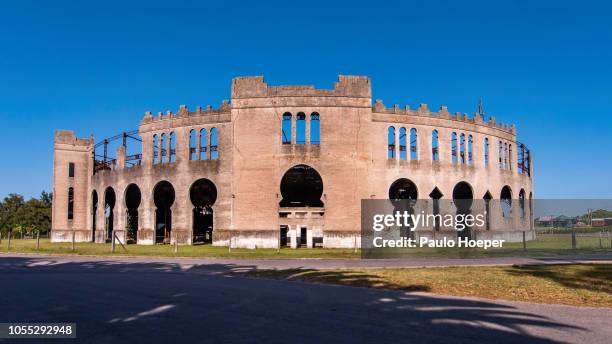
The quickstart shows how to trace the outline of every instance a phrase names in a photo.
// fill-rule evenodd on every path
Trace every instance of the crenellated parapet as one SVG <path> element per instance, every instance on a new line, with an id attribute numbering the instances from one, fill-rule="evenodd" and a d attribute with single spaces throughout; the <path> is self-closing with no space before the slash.
<path id="1" fill-rule="evenodd" d="M 147 111 L 140 123 L 140 132 L 147 131 L 163 128 L 170 128 L 188 126 L 205 123 L 218 123 L 229 122 L 231 119 L 231 112 L 232 106 L 228 101 L 224 100 L 220 106 L 216 109 L 209 105 L 205 107 L 198 106 L 195 111 L 190 111 L 186 105 L 181 105 L 176 113 L 168 110 L 165 114 L 159 111 L 155 116 L 151 111 Z"/>
<path id="2" fill-rule="evenodd" d="M 93 145 L 94 140 L 92 135 L 88 138 L 76 138 L 74 131 L 70 130 L 56 130 L 54 137 L 54 143 L 59 144 L 64 144 L 76 146 L 88 146 Z"/>
<path id="3" fill-rule="evenodd" d="M 264 80 L 263 76 L 245 77 L 238 77 L 233 79 L 232 84 L 232 99 L 267 97 L 341 97 L 364 98 L 371 98 L 371 84 L 369 78 L 364 76 L 352 76 L 340 75 L 333 89 L 317 89 L 311 85 L 272 86 L 269 86 Z"/>
<path id="4" fill-rule="evenodd" d="M 510 125 L 503 123 L 497 123 L 494 116 L 490 116 L 489 121 L 485 121 L 481 114 L 475 112 L 471 118 L 467 113 L 454 112 L 456 113 L 451 114 L 446 106 L 441 106 L 437 112 L 429 110 L 427 104 L 421 103 L 417 109 L 412 109 L 408 106 L 401 108 L 397 105 L 389 108 L 385 106 L 381 100 L 376 100 L 372 108 L 373 114 L 387 114 L 405 116 L 412 116 L 436 118 L 460 122 L 485 126 L 508 133 L 509 134 L 516 135 L 516 128 L 514 124 Z"/>

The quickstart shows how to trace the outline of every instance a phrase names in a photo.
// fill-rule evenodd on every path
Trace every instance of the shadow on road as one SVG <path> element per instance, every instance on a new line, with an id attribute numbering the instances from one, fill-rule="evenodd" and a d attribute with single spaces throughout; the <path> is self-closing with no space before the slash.
<path id="1" fill-rule="evenodd" d="M 78 340 L 89 343 L 178 342 L 314 342 L 436 342 L 557 343 L 565 332 L 584 333 L 584 328 L 552 320 L 549 316 L 494 302 L 414 294 L 402 291 L 357 288 L 333 285 L 294 283 L 278 280 L 237 277 L 236 273 L 256 269 L 248 264 L 221 264 L 195 265 L 176 263 L 129 262 L 87 260 L 77 261 L 63 261 L 50 258 L 0 257 L 0 310 L 0 322 L 76 322 Z M 370 276 L 350 276 L 363 281 Z M 547 332 L 552 334 L 550 340 L 542 336 Z M 417 284 L 412 290 L 426 290 Z M 322 279 L 338 277 L 321 275 Z"/>

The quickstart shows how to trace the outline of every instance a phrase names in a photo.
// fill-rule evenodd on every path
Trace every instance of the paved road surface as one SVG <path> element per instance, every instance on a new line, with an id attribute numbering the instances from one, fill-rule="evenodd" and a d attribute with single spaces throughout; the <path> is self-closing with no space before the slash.
<path id="1" fill-rule="evenodd" d="M 612 309 L 584 308 L 437 296 L 427 294 L 236 277 L 228 277 L 221 272 L 237 269 L 252 268 L 246 260 L 233 265 L 221 262 L 199 265 L 188 262 L 148 262 L 143 259 L 97 259 L 81 257 L 14 257 L 0 255 L 0 322 L 76 322 L 78 339 L 65 342 L 103 343 L 262 342 L 276 343 L 325 342 L 373 343 L 378 342 L 452 343 L 456 342 L 537 343 L 571 342 L 578 343 L 609 343 L 611 336 Z M 31 342 L 23 339 L 17 343 Z"/>
<path id="2" fill-rule="evenodd" d="M 593 262 L 612 262 L 612 251 L 608 252 L 580 254 L 580 255 L 536 258 L 530 257 L 498 257 L 476 258 L 421 258 L 399 259 L 253 259 L 199 258 L 136 257 L 125 257 L 117 256 L 113 257 L 77 256 L 58 256 L 32 255 L 13 253 L 0 253 L 0 257 L 14 257 L 47 258 L 59 262 L 75 262 L 98 261 L 161 263 L 177 264 L 185 268 L 190 268 L 196 266 L 209 266 L 207 267 L 238 265 L 245 267 L 264 269 L 287 269 L 296 268 L 315 269 L 338 268 L 369 268 L 392 267 L 428 267 L 451 266 L 469 266 L 507 265 L 584 263 Z"/>

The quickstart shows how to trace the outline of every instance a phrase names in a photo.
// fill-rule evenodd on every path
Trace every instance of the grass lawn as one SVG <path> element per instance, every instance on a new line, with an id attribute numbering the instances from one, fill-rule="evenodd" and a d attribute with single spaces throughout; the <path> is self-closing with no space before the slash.
<path id="1" fill-rule="evenodd" d="M 111 244 L 81 243 L 76 243 L 74 252 L 71 243 L 52 243 L 47 239 L 40 239 L 40 248 L 36 250 L 36 239 L 18 239 L 11 241 L 11 247 L 9 252 L 48 254 L 107 255 L 113 255 L 173 257 L 207 257 L 230 258 L 344 258 L 359 258 L 359 250 L 356 254 L 353 249 L 307 249 L 303 248 L 297 249 L 283 248 L 278 253 L 276 249 L 231 249 L 231 253 L 228 248 L 208 245 L 192 245 L 178 246 L 178 252 L 174 253 L 174 245 L 126 245 L 127 251 L 123 250 L 121 246 L 117 243 L 115 253 L 111 253 Z M 7 252 L 8 241 L 4 238 L 0 246 L 0 252 Z"/>
<path id="2" fill-rule="evenodd" d="M 342 259 L 361 258 L 361 250 L 347 249 L 310 249 L 302 248 L 298 249 L 282 248 L 279 253 L 276 249 L 234 249 L 230 250 L 226 247 L 219 247 L 208 245 L 193 245 L 179 246 L 176 254 L 173 245 L 127 245 L 125 252 L 120 245 L 116 245 L 116 253 L 111 253 L 111 244 L 77 243 L 73 252 L 71 243 L 50 243 L 48 239 L 40 239 L 40 249 L 36 250 L 36 239 L 12 239 L 10 252 L 53 254 L 106 255 L 123 255 L 175 257 L 266 258 L 338 258 Z M 424 248 L 410 248 L 393 250 L 389 249 L 382 251 L 383 255 L 371 254 L 366 258 L 413 258 L 424 257 L 469 258 L 504 256 L 559 256 L 571 254 L 598 252 L 612 252 L 610 239 L 605 239 L 601 248 L 599 248 L 599 239 L 595 237 L 577 237 L 577 249 L 571 250 L 571 236 L 562 234 L 537 235 L 537 240 L 527 242 L 527 251 L 523 250 L 522 243 L 506 243 L 503 248 L 485 250 L 476 248 L 448 248 L 444 249 Z M 4 238 L 0 244 L 0 252 L 7 252 L 8 246 L 8 240 Z"/>
<path id="3" fill-rule="evenodd" d="M 540 265 L 493 267 L 406 268 L 372 269 L 295 270 L 262 270 L 246 272 L 246 276 L 253 277 L 295 280 L 317 283 L 325 283 L 367 287 L 429 292 L 437 294 L 461 296 L 470 296 L 494 299 L 600 307 L 612 307 L 612 264 L 575 264 L 571 265 Z"/>

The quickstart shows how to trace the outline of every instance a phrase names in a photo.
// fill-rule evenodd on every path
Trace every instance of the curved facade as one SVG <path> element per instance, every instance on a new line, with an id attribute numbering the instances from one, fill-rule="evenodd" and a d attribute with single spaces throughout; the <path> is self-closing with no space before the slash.
<path id="1" fill-rule="evenodd" d="M 114 232 L 120 239 L 140 244 L 175 242 L 186 244 L 200 242 L 237 247 L 276 247 L 280 245 L 297 246 L 352 247 L 358 244 L 361 199 L 387 199 L 395 182 L 405 178 L 412 185 L 406 197 L 422 199 L 452 199 L 458 184 L 468 187 L 474 199 L 499 199 L 505 197 L 530 199 L 532 195 L 532 158 L 527 148 L 517 141 L 515 127 L 496 123 L 494 117 L 485 122 L 481 115 L 450 114 L 444 106 L 434 113 L 423 104 L 416 110 L 385 107 L 381 101 L 372 102 L 370 79 L 359 76 L 341 76 L 333 89 L 323 90 L 308 86 L 268 86 L 262 77 L 240 77 L 233 80 L 231 101 L 216 109 L 209 108 L 189 111 L 184 105 L 175 113 L 153 115 L 147 111 L 138 128 L 142 154 L 126 156 L 125 148 L 119 146 L 115 159 L 99 158 L 101 147 L 94 144 L 93 138 L 79 139 L 70 131 L 56 131 L 54 155 L 54 190 L 52 240 L 57 241 L 71 240 L 104 242 Z M 521 231 L 531 229 L 531 219 L 516 212 L 502 219 L 504 225 L 493 222 L 485 228 L 473 228 L 481 236 L 520 240 Z M 445 229 L 423 228 L 419 235 L 446 234 Z"/>

